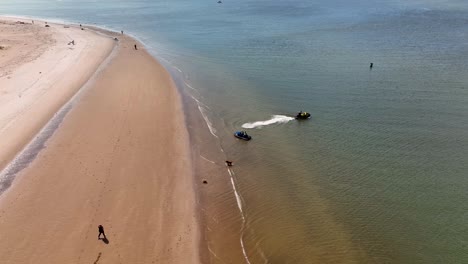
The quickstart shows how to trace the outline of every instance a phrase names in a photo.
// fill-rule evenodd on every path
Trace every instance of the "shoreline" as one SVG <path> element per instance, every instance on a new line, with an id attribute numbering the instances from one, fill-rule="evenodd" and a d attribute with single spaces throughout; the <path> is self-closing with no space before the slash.
<path id="1" fill-rule="evenodd" d="M 245 245 L 244 233 L 247 229 L 247 221 L 241 206 L 245 206 L 242 196 L 239 197 L 236 188 L 234 168 L 227 167 L 225 163 L 227 157 L 219 138 L 208 125 L 206 118 L 200 110 L 200 102 L 183 88 L 188 85 L 183 78 L 179 76 L 180 70 L 170 65 L 168 66 L 175 69 L 169 71 L 173 77 L 182 96 L 184 110 L 189 131 L 196 184 L 198 188 L 197 195 L 199 202 L 202 231 L 201 235 L 207 249 L 204 255 L 204 259 L 210 260 L 206 263 L 223 263 L 227 262 L 252 264 L 254 260 L 265 261 L 265 257 L 256 248 L 252 253 Z M 206 180 L 208 184 L 201 184 Z"/>
<path id="2" fill-rule="evenodd" d="M 68 153 L 60 142 L 66 142 L 70 143 L 70 141 L 66 138 L 73 138 L 77 136 L 80 138 L 80 133 L 76 134 L 76 128 L 79 128 L 80 126 L 76 127 L 76 125 L 81 124 L 89 127 L 89 118 L 98 118 L 93 115 L 97 115 L 101 112 L 91 112 L 92 116 L 89 116 L 90 109 L 98 107 L 97 110 L 104 106 L 100 106 L 107 101 L 109 101 L 109 103 L 113 103 L 113 107 L 121 108 L 122 107 L 119 102 L 123 102 L 122 99 L 127 97 L 123 95 L 131 91 L 134 94 L 142 93 L 141 91 L 129 88 L 123 87 L 119 83 L 115 83 L 112 77 L 109 80 L 109 76 L 112 76 L 117 77 L 115 71 L 112 74 L 112 69 L 117 68 L 122 73 L 127 74 L 126 72 L 122 72 L 122 66 L 128 66 L 124 64 L 128 64 L 130 59 L 131 61 L 133 57 L 129 57 L 129 55 L 131 48 L 129 48 L 131 42 L 137 42 L 132 38 L 127 37 L 129 36 L 124 36 L 124 38 L 120 40 L 120 34 L 108 31 L 104 29 L 101 29 L 95 26 L 89 27 L 91 26 L 85 26 L 88 28 L 94 28 L 92 29 L 114 37 L 119 37 L 119 42 L 121 46 L 115 48 L 118 49 L 116 57 L 112 59 L 106 67 L 100 72 L 96 78 L 96 80 L 92 80 L 89 88 L 85 89 L 81 95 L 80 93 L 80 100 L 78 100 L 66 115 L 61 124 L 60 121 L 57 130 L 52 133 L 50 139 L 47 140 L 46 144 L 46 148 L 39 152 L 39 154 L 34 159 L 28 167 L 18 173 L 18 176 L 13 183 L 13 186 L 10 187 L 7 192 L 3 193 L 2 197 L 0 199 L 0 208 L 3 208 L 3 212 L 0 216 L 0 228 L 4 230 L 4 237 L 9 238 L 9 240 L 15 240 L 12 238 L 17 238 L 18 236 L 14 234 L 12 226 L 7 223 L 15 224 L 19 223 L 22 218 L 24 223 L 23 226 L 31 226 L 31 229 L 38 224 L 32 223 L 26 219 L 24 219 L 24 215 L 37 215 L 40 209 L 36 208 L 37 206 L 42 207 L 49 207 L 51 202 L 57 202 L 57 200 L 49 200 L 49 205 L 43 201 L 39 204 L 36 204 L 35 199 L 41 200 L 45 199 L 42 195 L 41 189 L 43 191 L 39 186 L 44 186 L 45 183 L 41 182 L 41 179 L 46 182 L 51 180 L 58 181 L 60 184 L 74 186 L 74 188 L 78 186 L 83 186 L 81 187 L 85 188 L 80 191 L 86 192 L 86 187 L 95 188 L 88 185 L 95 179 L 91 179 L 95 177 L 100 177 L 92 174 L 92 176 L 87 174 L 94 170 L 88 169 L 86 174 L 88 179 L 81 179 L 78 181 L 83 182 L 82 185 L 76 183 L 72 183 L 72 179 L 78 179 L 76 178 L 69 178 L 68 181 L 61 178 L 55 175 L 54 171 L 60 168 L 72 168 L 72 172 L 74 170 L 81 171 L 82 168 L 79 167 L 85 162 L 79 159 L 77 160 L 71 156 L 67 158 L 67 157 L 56 156 L 59 154 L 57 153 L 62 153 L 66 155 L 73 155 L 72 153 Z M 164 84 L 165 87 L 167 87 L 165 91 L 166 95 L 170 95 L 170 99 L 165 99 L 164 101 L 170 109 L 180 109 L 175 112 L 179 112 L 178 116 L 175 121 L 171 121 L 169 125 L 165 124 L 166 127 L 171 127 L 177 129 L 171 133 L 176 132 L 179 137 L 177 140 L 178 142 L 182 139 L 181 143 L 177 143 L 177 145 L 174 149 L 173 147 L 167 149 L 171 152 L 175 150 L 174 155 L 181 157 L 186 156 L 186 158 L 183 158 L 182 161 L 184 165 L 182 167 L 175 162 L 166 159 L 169 159 L 164 156 L 158 156 L 165 161 L 163 171 L 169 170 L 167 172 L 173 170 L 177 171 L 182 172 L 181 174 L 186 176 L 181 176 L 177 177 L 180 178 L 178 183 L 171 179 L 168 183 L 172 186 L 173 189 L 164 195 L 167 195 L 165 199 L 173 199 L 184 200 L 182 201 L 176 201 L 174 200 L 167 205 L 172 204 L 170 208 L 174 209 L 178 207 L 185 208 L 184 210 L 179 212 L 180 213 L 173 216 L 178 217 L 182 215 L 186 215 L 188 223 L 190 222 L 189 229 L 187 230 L 187 226 L 182 226 L 179 224 L 172 223 L 171 217 L 167 217 L 167 214 L 171 214 L 170 212 L 166 212 L 166 214 L 161 215 L 159 214 L 163 212 L 154 212 L 156 211 L 167 210 L 166 205 L 161 204 L 162 206 L 160 210 L 149 209 L 153 207 L 148 204 L 146 206 L 142 205 L 143 208 L 147 208 L 144 210 L 148 210 L 152 211 L 151 215 L 154 217 L 159 218 L 160 221 L 170 223 L 172 227 L 164 227 L 167 228 L 174 229 L 178 230 L 183 231 L 184 235 L 180 234 L 177 241 L 177 237 L 173 237 L 175 233 L 180 233 L 176 231 L 169 231 L 167 234 L 163 235 L 160 230 L 161 226 L 156 231 L 152 230 L 152 232 L 158 232 L 160 237 L 165 237 L 166 245 L 160 245 L 161 249 L 168 248 L 168 251 L 164 251 L 164 250 L 160 252 L 161 256 L 154 256 L 154 253 L 149 254 L 154 257 L 153 261 L 156 260 L 166 259 L 166 261 L 170 261 L 173 263 L 187 263 L 183 260 L 191 259 L 191 263 L 198 263 L 195 259 L 199 259 L 201 255 L 201 251 L 200 245 L 193 246 L 193 243 L 198 244 L 199 240 L 202 240 L 199 236 L 200 231 L 199 230 L 199 226 L 200 224 L 197 215 L 198 214 L 195 209 L 195 204 L 191 205 L 189 204 L 194 203 L 195 199 L 190 199 L 179 197 L 183 192 L 187 196 L 187 192 L 196 195 L 195 187 L 196 189 L 195 183 L 193 183 L 194 177 L 190 176 L 192 171 L 190 163 L 190 159 L 187 159 L 188 156 L 190 156 L 190 148 L 188 138 L 188 132 L 185 126 L 184 116 L 180 110 L 183 108 L 181 98 L 179 92 L 169 74 L 166 69 L 163 68 L 156 58 L 149 54 L 143 46 L 138 50 L 142 57 L 138 60 L 145 63 L 154 70 L 156 69 L 158 74 L 158 80 L 163 81 L 161 80 L 165 80 L 159 84 Z M 126 144 L 127 148 L 122 147 L 127 154 L 123 156 L 118 155 L 118 159 L 122 162 L 117 166 L 112 164 L 113 157 L 111 157 L 110 163 L 107 164 L 107 167 L 111 170 L 117 169 L 122 166 L 124 166 L 120 164 L 126 164 L 128 157 L 128 152 L 132 150 L 136 153 L 134 154 L 141 158 L 133 160 L 127 165 L 131 167 L 134 167 L 136 171 L 141 170 L 141 166 L 137 166 L 137 163 L 146 162 L 151 162 L 147 164 L 155 161 L 148 160 L 139 154 L 142 151 L 149 151 L 157 153 L 162 152 L 157 150 L 159 148 L 155 148 L 150 150 L 146 150 L 134 149 L 132 147 L 135 143 L 130 140 L 135 137 L 130 135 L 121 137 L 122 135 L 115 138 L 117 146 L 120 144 Z M 114 116 L 114 122 L 136 122 L 137 126 L 130 126 L 130 128 L 136 128 L 137 132 L 142 133 L 153 133 L 157 131 L 161 131 L 161 129 L 166 130 L 165 128 L 150 127 L 144 123 L 140 123 L 139 118 L 143 116 L 137 115 L 135 120 L 126 118 L 122 119 L 123 117 L 121 113 L 117 113 L 113 112 L 106 112 L 110 110 L 104 109 L 104 112 L 102 112 L 103 116 Z M 148 186 L 141 186 L 141 183 L 130 180 L 122 176 L 117 180 L 116 180 L 102 176 L 104 181 L 105 179 L 107 184 L 116 187 L 121 186 L 119 187 L 124 187 L 122 184 L 126 181 L 133 181 L 133 184 L 142 188 L 148 188 Z M 96 90 L 96 87 L 101 87 L 101 90 L 108 85 L 100 85 L 101 81 L 105 83 L 107 82 L 112 84 L 116 86 L 122 87 L 122 94 L 119 95 L 124 97 L 119 97 L 113 93 L 117 91 L 112 91 L 110 95 L 109 91 L 102 94 L 104 92 Z M 104 195 L 107 203 L 111 205 L 114 204 L 114 208 L 118 208 L 120 203 L 124 203 L 130 198 L 122 197 L 122 192 L 116 197 L 120 199 L 113 199 L 111 194 Z M 18 256 L 14 256 L 10 253 L 6 253 L 8 250 L 8 252 L 15 251 L 11 247 L 15 245 L 4 245 L 3 250 L 7 251 L 1 255 L 9 256 L 5 259 L 13 261 L 14 262 L 18 261 Z M 154 93 L 158 94 L 163 91 L 158 91 L 154 90 L 157 86 L 150 87 L 152 88 L 147 88 L 147 84 L 141 83 L 140 88 L 144 90 L 144 93 Z M 142 105 L 147 104 L 154 104 L 154 102 L 148 102 L 152 100 L 146 98 L 148 96 L 136 96 L 133 100 L 138 100 Z M 78 196 L 85 197 L 90 201 L 86 202 L 92 207 L 93 202 L 91 202 L 95 199 L 103 200 L 103 194 L 94 198 L 93 198 L 88 195 L 83 196 L 80 192 L 75 194 Z M 71 148 L 77 148 L 76 153 L 80 153 L 80 149 L 84 150 L 82 144 L 78 143 L 71 142 L 70 147 Z M 79 255 L 80 261 L 84 257 L 82 253 L 78 254 L 79 253 L 71 248 L 68 250 L 68 254 L 75 256 Z M 93 93 L 99 94 L 106 95 L 113 98 L 108 99 L 104 96 L 104 101 L 99 100 L 94 97 Z M 40 217 L 44 214 L 42 212 L 36 221 L 42 220 L 44 224 L 43 228 L 48 229 L 45 227 L 49 226 L 47 223 L 47 217 Z M 149 114 L 146 112 L 141 112 L 141 105 L 136 105 L 134 109 L 135 113 L 137 112 L 144 116 Z M 100 140 L 105 139 L 104 141 L 108 141 L 111 140 L 107 138 L 111 135 L 106 135 L 106 139 L 101 136 L 95 136 L 94 134 L 90 134 L 91 137 Z M 93 165 L 92 158 L 91 156 L 88 165 L 92 167 L 95 166 L 95 170 L 98 171 L 103 166 Z M 72 202 L 77 198 L 68 198 L 73 200 L 68 201 L 68 208 L 70 205 L 83 206 L 79 204 L 76 204 L 76 202 Z M 67 259 L 71 255 L 65 256 L 67 254 L 58 254 L 57 259 Z M 22 208 L 23 211 L 21 214 L 14 214 L 13 209 L 15 208 Z M 143 258 L 140 256 L 130 256 L 133 255 L 129 252 L 127 252 L 130 259 L 134 259 L 134 260 Z M 81 158 L 85 160 L 90 156 L 88 148 L 86 152 L 81 152 L 86 155 Z M 172 247 L 173 244 L 176 249 L 178 246 L 181 250 L 182 248 L 185 250 L 182 250 L 183 254 L 178 254 L 181 252 L 175 252 L 178 250 L 173 250 Z M 82 222 L 74 220 L 75 224 L 81 225 L 81 230 L 85 230 Z M 39 259 L 46 256 L 46 254 L 37 254 L 34 258 L 36 261 L 39 256 Z M 51 194 L 50 189 L 43 195 L 47 196 L 56 197 L 56 195 Z M 144 137 L 138 137 L 140 138 L 137 142 L 140 140 L 144 140 L 151 139 L 151 137 L 147 137 L 151 134 L 147 134 L 149 135 Z M 155 191 L 151 189 L 147 189 L 146 194 L 151 196 L 156 194 L 149 194 Z M 132 113 L 128 108 L 122 109 L 127 115 Z M 41 237 L 41 236 L 37 234 L 45 231 L 41 230 L 35 230 L 36 235 L 38 235 L 33 237 Z M 106 159 L 107 155 L 105 151 L 100 153 L 104 155 L 100 155 L 101 158 Z M 152 177 L 145 180 L 157 181 L 165 180 L 163 179 L 155 179 Z M 71 163 L 64 167 L 60 162 L 56 160 L 60 160 L 64 163 Z M 81 116 L 84 112 L 88 113 L 88 117 L 85 118 Z M 122 252 L 119 252 L 118 260 L 123 260 L 122 259 Z M 126 232 L 126 225 L 120 227 L 122 231 Z M 169 139 L 169 142 L 174 142 L 175 138 L 171 136 Z M 132 191 L 125 191 L 126 196 L 131 195 Z M 136 193 L 134 199 L 139 199 L 140 195 Z M 119 151 L 119 147 L 113 147 L 114 149 L 113 154 L 115 151 Z M 103 124 L 98 123 L 94 124 L 97 128 L 98 127 Z M 57 240 L 57 236 L 51 240 L 49 242 Z M 126 142 L 123 138 L 128 138 L 130 141 Z M 80 235 L 73 231 L 72 232 L 75 236 Z M 119 235 L 115 233 L 115 240 L 113 239 L 115 241 Z M 146 144 L 155 144 L 155 142 L 151 143 L 152 142 L 146 142 Z M 62 230 L 69 230 L 69 228 L 63 227 Z M 154 75 L 154 71 L 149 75 L 145 75 L 151 78 L 148 76 Z M 147 117 L 152 119 L 155 117 L 152 115 Z M 35 203 L 36 206 L 31 206 L 30 203 Z M 109 147 L 112 147 L 112 142 L 107 142 L 110 144 Z M 100 141 L 96 141 L 100 144 L 105 144 Z M 42 174 L 41 171 L 47 172 L 49 173 Z M 28 241 L 28 244 L 32 244 L 34 242 Z M 153 172 L 160 171 L 161 173 L 161 168 Z M 161 118 L 164 118 L 164 115 L 160 114 Z M 59 206 L 55 204 L 53 208 L 61 206 Z M 147 202 L 143 200 L 143 204 L 146 204 Z M 50 226 L 52 228 L 57 229 L 57 227 Z M 126 101 L 130 103 L 129 108 L 131 105 L 131 101 Z M 98 146 L 103 149 L 104 149 L 104 146 Z M 153 170 L 151 167 L 147 167 L 148 169 Z M 51 188 L 53 189 L 58 188 L 53 186 Z M 32 235 L 27 235 L 27 237 L 34 238 L 30 236 Z M 86 131 L 81 131 L 81 133 L 86 133 Z M 55 160 L 51 164 L 49 161 Z M 157 187 L 162 191 L 162 187 Z M 174 194 L 174 192 L 179 193 L 179 195 Z M 60 214 L 60 212 L 53 212 L 57 214 Z M 10 229 L 5 227 L 10 225 Z M 156 107 L 160 110 L 161 106 Z M 90 103 L 91 101 L 96 103 L 92 104 Z M 142 211 L 136 208 L 134 210 Z M 108 213 L 112 214 L 113 210 Z M 182 237 L 185 239 L 181 242 Z M 103 254 L 102 250 L 99 255 Z M 109 100 L 117 100 L 113 102 Z M 165 123 L 157 123 L 161 125 Z M 71 129 L 71 128 L 75 126 L 75 129 Z M 55 158 L 51 160 L 51 156 Z M 102 190 L 106 190 L 105 186 Z M 117 200 L 117 204 L 115 204 L 115 200 Z M 97 208 L 95 204 L 93 208 Z M 193 209 L 186 210 L 191 207 Z M 9 213 L 4 211 L 10 211 L 10 215 Z M 157 244 L 161 244 L 159 240 Z M 43 241 L 41 244 L 45 246 Z M 115 255 L 113 260 L 117 260 L 115 257 Z M 112 130 L 107 132 L 112 133 Z M 63 219 L 63 222 L 68 222 Z M 78 93 L 82 92 L 80 89 Z M 81 140 L 87 140 L 87 138 L 83 139 Z M 111 253 L 112 249 L 108 252 Z M 139 63 L 136 60 L 135 63 Z M 141 74 L 136 72 L 135 74 Z M 147 109 L 153 109 L 152 107 Z M 101 117 L 101 121 L 105 121 L 102 119 Z M 151 141 L 157 141 L 156 139 Z M 56 162 L 59 165 L 55 165 Z M 48 175 L 52 175 L 54 176 L 46 176 Z M 163 181 L 159 183 L 165 183 Z M 175 183 L 177 185 L 171 185 Z M 125 188 L 129 186 L 125 185 Z M 57 191 L 61 191 L 59 188 Z M 41 197 L 37 197 L 38 194 Z M 135 204 L 133 201 L 131 204 Z M 25 205 L 22 207 L 19 205 Z M 144 229 L 139 231 L 145 231 Z M 171 247 L 167 248 L 167 246 L 171 246 Z M 160 143 L 164 143 L 162 142 L 159 140 Z M 118 174 L 119 171 L 115 172 Z M 5 244 L 3 243 L 0 242 L 0 244 Z M 28 257 L 33 257 L 31 256 L 25 256 Z M 100 131 L 99 129 L 95 131 Z M 147 155 L 150 157 L 152 155 Z M 167 180 L 169 178 L 164 178 Z M 60 203 L 65 203 L 64 201 Z M 26 206 L 28 204 L 29 202 L 29 206 Z M 28 207 L 24 209 L 23 207 Z M 48 210 L 43 210 L 46 212 Z M 118 228 L 117 226 L 113 228 Z M 10 244 L 15 244 L 14 242 Z M 48 247 L 52 245 L 47 245 Z M 154 249 L 153 250 L 148 252 L 152 252 Z M 14 206 L 10 204 L 16 205 Z M 96 211 L 95 217 L 97 213 Z M 159 120 L 162 121 L 163 119 Z M 28 175 L 33 174 L 35 175 Z M 71 221 L 70 219 L 67 220 Z M 106 249 L 99 249 L 104 250 Z M 88 181 L 88 183 L 85 182 Z M 191 189 L 191 191 L 188 190 Z M 126 220 L 129 221 L 129 219 Z M 52 243 L 55 244 L 55 242 Z M 109 258 L 112 259 L 112 257 Z"/>

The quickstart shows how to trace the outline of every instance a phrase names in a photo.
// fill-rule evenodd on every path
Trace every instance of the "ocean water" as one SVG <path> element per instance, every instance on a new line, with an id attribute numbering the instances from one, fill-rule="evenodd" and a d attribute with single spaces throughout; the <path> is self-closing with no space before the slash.
<path id="1" fill-rule="evenodd" d="M 468 68 L 468 4 L 463 1 L 401 0 L 326 0 L 281 1 L 267 0 L 225 0 L 219 5 L 217 1 L 157 0 L 50 1 L 42 0 L 1 0 L 0 13 L 39 17 L 98 25 L 130 33 L 145 43 L 152 52 L 173 74 L 187 98 L 195 100 L 211 129 L 189 132 L 208 134 L 213 145 L 220 145 L 228 158 L 234 160 L 233 175 L 244 213 L 245 229 L 241 238 L 247 258 L 232 262 L 227 259 L 212 259 L 217 263 L 468 263 Z M 254 139 L 248 143 L 235 140 L 231 134 L 238 129 L 247 130 Z M 300 122 L 289 118 L 300 110 L 311 112 L 312 119 Z"/>

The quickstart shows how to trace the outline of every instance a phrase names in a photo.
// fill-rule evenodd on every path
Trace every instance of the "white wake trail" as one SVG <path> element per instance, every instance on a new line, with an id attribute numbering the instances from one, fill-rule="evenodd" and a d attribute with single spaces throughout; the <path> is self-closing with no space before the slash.
<path id="1" fill-rule="evenodd" d="M 252 128 L 261 128 L 261 127 L 277 123 L 286 123 L 294 119 L 293 117 L 281 115 L 273 115 L 271 119 L 263 121 L 259 121 L 248 123 L 243 124 L 242 127 L 251 129 Z"/>

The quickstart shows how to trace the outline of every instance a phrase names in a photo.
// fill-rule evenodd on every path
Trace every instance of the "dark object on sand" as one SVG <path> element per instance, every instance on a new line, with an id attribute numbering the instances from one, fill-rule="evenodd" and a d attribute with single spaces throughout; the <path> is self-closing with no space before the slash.
<path id="1" fill-rule="evenodd" d="M 106 240 L 107 239 L 105 234 L 104 229 L 102 225 L 99 225 L 98 228 L 99 233 L 98 235 L 98 239 L 101 239 L 101 234 L 102 234 L 104 239 Z"/>
<path id="2" fill-rule="evenodd" d="M 206 184 L 209 183 L 205 180 L 203 180 L 203 184 Z"/>
<path id="3" fill-rule="evenodd" d="M 69 42 L 68 45 L 75 45 L 75 44 L 74 40 L 73 40 Z"/>
<path id="4" fill-rule="evenodd" d="M 373 67 L 373 63 L 370 63 L 370 69 L 374 68 Z"/>
<path id="5" fill-rule="evenodd" d="M 49 25 L 45 25 L 45 27 L 51 27 Z"/>
<path id="6" fill-rule="evenodd" d="M 235 137 L 240 139 L 248 141 L 251 140 L 252 137 L 249 135 L 248 135 L 246 131 L 236 131 L 234 134 Z"/>
<path id="7" fill-rule="evenodd" d="M 113 39 L 116 41 L 118 41 L 118 38 L 116 37 Z"/>
<path id="8" fill-rule="evenodd" d="M 231 164 L 234 162 L 226 160 L 226 164 L 229 168 L 230 167 L 234 164 Z"/>
<path id="9" fill-rule="evenodd" d="M 135 43 L 134 48 L 136 51 L 137 49 L 137 45 Z"/>
<path id="10" fill-rule="evenodd" d="M 310 113 L 300 111 L 295 117 L 295 119 L 299 120 L 302 119 L 307 119 L 311 117 Z"/>

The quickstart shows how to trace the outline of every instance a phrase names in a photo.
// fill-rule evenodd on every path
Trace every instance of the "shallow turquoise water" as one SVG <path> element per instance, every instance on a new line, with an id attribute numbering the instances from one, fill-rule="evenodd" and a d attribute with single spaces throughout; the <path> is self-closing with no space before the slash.
<path id="1" fill-rule="evenodd" d="M 366 257 L 358 257 L 356 262 L 391 263 L 465 263 L 468 259 L 468 191 L 468 133 L 468 40 L 467 18 L 468 5 L 454 0 L 442 4 L 437 1 L 309 1 L 224 1 L 222 5 L 213 1 L 61 1 L 5 0 L 0 3 L 0 13 L 44 17 L 101 25 L 134 34 L 149 46 L 157 57 L 162 59 L 176 76 L 195 89 L 180 87 L 204 104 L 204 113 L 212 123 L 222 147 L 236 163 L 236 177 L 239 190 L 244 200 L 249 231 L 246 237 L 247 250 L 256 264 L 261 251 L 270 263 L 308 263 L 318 249 L 324 254 L 323 261 L 333 263 L 349 259 L 357 252 L 364 252 Z M 292 121 L 249 130 L 254 139 L 246 145 L 233 140 L 231 134 L 245 123 L 268 119 L 273 115 L 291 115 L 300 109 L 312 112 L 313 118 L 305 122 Z M 344 245 L 349 249 L 346 253 L 337 250 Z M 369 69 L 369 62 L 374 62 L 374 69 Z"/>

